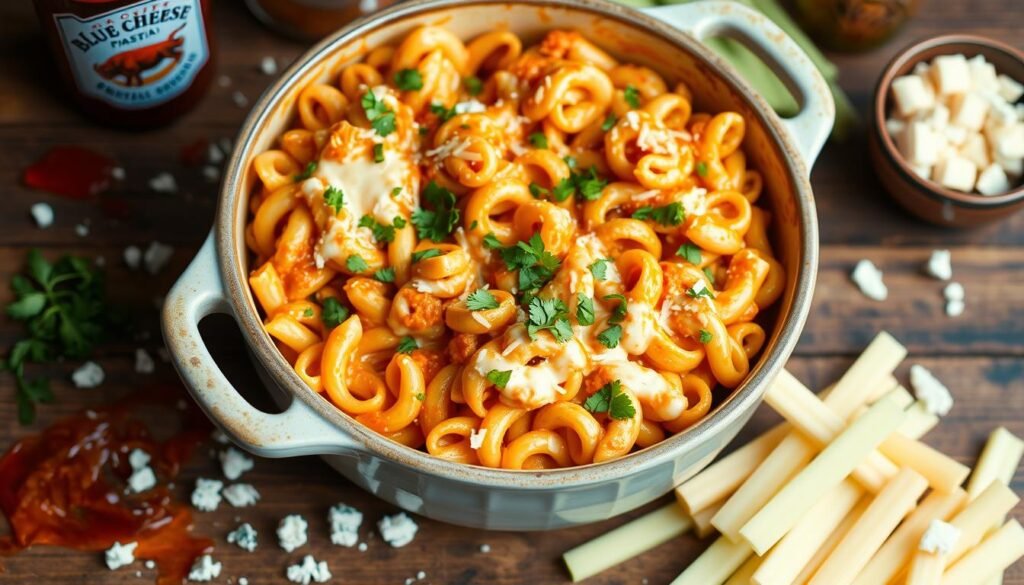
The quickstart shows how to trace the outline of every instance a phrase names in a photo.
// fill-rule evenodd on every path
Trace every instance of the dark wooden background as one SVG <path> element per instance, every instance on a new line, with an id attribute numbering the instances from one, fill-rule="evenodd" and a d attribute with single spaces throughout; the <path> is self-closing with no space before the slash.
<path id="1" fill-rule="evenodd" d="M 196 169 L 179 164 L 179 150 L 197 140 L 231 137 L 247 112 L 231 100 L 237 89 L 253 100 L 272 79 L 259 72 L 258 62 L 268 54 L 287 64 L 305 48 L 266 31 L 236 1 L 214 2 L 220 73 L 231 77 L 231 87 L 214 87 L 199 107 L 170 128 L 140 134 L 108 130 L 82 118 L 62 100 L 29 2 L 0 2 L 0 284 L 21 268 L 26 249 L 37 245 L 53 255 L 66 251 L 106 258 L 113 297 L 140 315 L 140 328 L 153 336 L 148 342 L 125 341 L 102 348 L 99 357 L 109 377 L 99 390 L 75 390 L 67 379 L 74 364 L 53 366 L 56 403 L 42 407 L 37 424 L 27 429 L 16 424 L 12 379 L 0 375 L 0 448 L 86 406 L 101 404 L 160 381 L 177 383 L 171 367 L 160 362 L 154 376 L 137 375 L 132 369 L 132 352 L 139 345 L 155 350 L 160 338 L 153 301 L 169 287 L 207 233 L 214 214 L 217 189 Z M 925 364 L 950 386 L 958 398 L 954 411 L 926 441 L 972 464 L 989 430 L 1000 424 L 1024 436 L 1024 213 L 973 231 L 952 231 L 926 226 L 906 215 L 889 200 L 868 163 L 863 132 L 840 144 L 828 144 L 812 175 L 821 223 L 822 255 L 814 306 L 790 370 L 815 388 L 836 378 L 879 329 L 887 329 L 909 346 L 911 357 L 899 372 L 902 380 L 909 362 Z M 236 511 L 223 503 L 218 513 L 198 513 L 195 531 L 217 539 L 216 558 L 225 564 L 220 583 L 245 574 L 253 585 L 284 582 L 284 567 L 308 552 L 328 561 L 337 583 L 394 584 L 425 570 L 428 583 L 463 584 L 559 583 L 568 581 L 559 554 L 626 521 L 625 517 L 582 528 L 539 534 L 494 533 L 457 528 L 420 518 L 420 533 L 410 546 L 396 551 L 371 535 L 367 553 L 330 546 L 325 517 L 328 506 L 342 500 L 365 512 L 364 540 L 378 518 L 395 510 L 346 482 L 315 457 L 277 461 L 261 460 L 244 479 L 254 483 L 264 497 L 258 507 Z M 836 57 L 843 86 L 864 116 L 878 73 L 896 50 L 916 39 L 947 32 L 977 32 L 1023 48 L 1024 9 L 1018 0 L 929 0 L 909 27 L 885 47 L 864 55 Z M 132 203 L 129 221 L 112 221 L 91 204 L 65 200 L 26 189 L 19 180 L 23 168 L 58 143 L 84 145 L 113 155 L 128 171 L 121 191 Z M 1 559 L 0 584 L 91 584 L 138 583 L 139 562 L 129 570 L 107 572 L 99 554 L 38 547 L 14 557 Z M 703 547 L 689 536 L 677 539 L 590 580 L 594 583 L 668 583 Z M 968 291 L 965 315 L 952 320 L 943 314 L 942 283 L 921 275 L 920 266 L 934 247 L 951 248 L 955 277 Z M 127 270 L 119 258 L 129 244 L 143 245 L 155 239 L 177 247 L 173 262 L 156 278 Z M 885 303 L 870 302 L 851 285 L 847 274 L 860 258 L 870 258 L 884 270 L 891 298 Z M 302 513 L 310 522 L 310 545 L 290 555 L 277 548 L 272 528 L 288 513 Z M 223 321 L 206 328 L 219 339 L 223 358 L 246 388 L 253 388 L 236 334 Z M 251 555 L 223 541 L 238 516 L 260 530 L 261 547 Z M 220 477 L 205 447 L 190 463 L 176 489 L 185 500 L 196 476 Z M 28 209 L 36 201 L 47 201 L 56 209 L 56 224 L 46 231 L 35 228 Z M 161 171 L 172 171 L 182 189 L 178 195 L 157 194 L 147 188 L 147 180 Z M 21 332 L 17 325 L 0 318 L 0 347 L 5 351 Z M 1024 585 L 1024 566 L 1010 570 L 1006 584 Z M 75 236 L 74 225 L 90 220 L 91 236 Z M 763 428 L 771 418 L 763 411 L 749 431 Z M 1024 477 L 1018 472 L 1014 487 L 1024 489 Z M 484 542 L 492 547 L 489 555 L 478 552 Z M 10 295 L 0 286 L 0 303 Z"/>

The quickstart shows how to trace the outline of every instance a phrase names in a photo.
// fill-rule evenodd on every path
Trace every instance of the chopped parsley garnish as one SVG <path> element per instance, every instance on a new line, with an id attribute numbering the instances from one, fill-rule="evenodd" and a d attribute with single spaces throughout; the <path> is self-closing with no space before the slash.
<path id="1" fill-rule="evenodd" d="M 693 286 L 686 291 L 686 293 L 689 297 L 697 299 L 704 297 L 712 299 L 716 298 L 711 290 L 707 288 L 703 281 L 698 280 Z"/>
<path id="2" fill-rule="evenodd" d="M 467 307 L 472 311 L 476 311 L 492 309 L 496 309 L 500 306 L 497 300 L 490 291 L 483 289 L 478 289 L 467 297 L 466 302 Z"/>
<path id="3" fill-rule="evenodd" d="M 418 209 L 412 213 L 412 223 L 416 226 L 418 238 L 438 242 L 442 241 L 453 232 L 459 220 L 460 213 L 456 205 L 456 197 L 452 192 L 431 181 L 423 191 L 423 197 L 432 209 Z"/>
<path id="4" fill-rule="evenodd" d="M 589 170 L 582 173 L 574 173 L 572 176 L 574 184 L 580 196 L 584 199 L 590 201 L 596 200 L 600 195 L 602 191 L 609 182 L 599 177 L 596 167 L 591 166 Z"/>
<path id="5" fill-rule="evenodd" d="M 391 266 L 386 268 L 379 269 L 374 272 L 374 278 L 379 281 L 385 283 L 393 283 L 395 280 L 395 270 Z"/>
<path id="6" fill-rule="evenodd" d="M 603 297 L 605 301 L 615 300 L 620 301 L 609 318 L 609 323 L 614 324 L 622 323 L 626 316 L 628 307 L 627 304 L 627 300 L 625 296 L 621 294 L 610 294 Z"/>
<path id="7" fill-rule="evenodd" d="M 393 220 L 393 225 L 396 229 L 400 229 L 404 228 L 407 224 L 406 219 L 400 216 L 396 216 Z"/>
<path id="8" fill-rule="evenodd" d="M 698 161 L 695 166 L 697 174 L 702 178 L 707 177 L 708 173 L 708 169 L 707 164 L 703 161 Z"/>
<path id="9" fill-rule="evenodd" d="M 294 176 L 294 179 L 296 182 L 305 180 L 310 178 L 316 170 L 318 165 L 317 161 L 310 161 L 304 169 L 304 170 Z"/>
<path id="10" fill-rule="evenodd" d="M 396 73 L 394 77 L 396 86 L 401 90 L 406 91 L 413 91 L 423 89 L 423 81 L 421 73 L 416 69 L 402 69 Z"/>
<path id="11" fill-rule="evenodd" d="M 575 191 L 575 186 L 571 176 L 561 180 L 553 187 L 552 194 L 556 201 L 561 202 L 572 196 Z"/>
<path id="12" fill-rule="evenodd" d="M 436 248 L 424 249 L 426 250 L 417 251 L 412 253 L 411 258 L 412 264 L 426 259 L 437 257 L 442 255 L 442 251 Z"/>
<path id="13" fill-rule="evenodd" d="M 95 345 L 112 336 L 111 327 L 126 328 L 128 322 L 122 319 L 117 307 L 107 304 L 103 274 L 87 258 L 64 256 L 52 264 L 45 259 L 39 250 L 33 249 L 27 253 L 27 271 L 12 276 L 11 283 L 14 299 L 5 307 L 8 317 L 23 323 L 26 336 L 11 346 L 5 360 L 0 361 L 0 370 L 9 370 L 15 378 L 15 398 L 19 423 L 28 425 L 35 420 L 37 403 L 50 403 L 55 399 L 47 378 L 26 379 L 24 368 L 27 363 L 65 359 L 80 360 L 91 355 Z"/>
<path id="14" fill-rule="evenodd" d="M 622 330 L 621 326 L 616 324 L 610 326 L 597 336 L 598 341 L 611 350 L 618 346 L 622 335 Z"/>
<path id="15" fill-rule="evenodd" d="M 303 317 L 308 318 L 310 318 L 314 316 L 314 312 L 312 308 L 306 308 L 303 312 Z"/>
<path id="16" fill-rule="evenodd" d="M 386 136 L 395 131 L 395 114 L 383 101 L 378 99 L 372 91 L 368 91 L 361 97 L 361 104 L 367 117 L 376 133 L 381 136 Z"/>
<path id="17" fill-rule="evenodd" d="M 532 181 L 529 185 L 529 191 L 533 197 L 539 199 L 542 195 L 546 195 L 550 192 L 538 184 Z"/>
<path id="18" fill-rule="evenodd" d="M 360 256 L 356 254 L 352 254 L 346 260 L 346 268 L 355 275 L 366 271 L 369 267 L 365 260 Z"/>
<path id="19" fill-rule="evenodd" d="M 415 350 L 419 348 L 417 341 L 413 337 L 409 336 L 403 336 L 400 341 L 396 348 L 396 353 L 402 353 L 406 354 L 410 353 Z"/>
<path id="20" fill-rule="evenodd" d="M 713 338 L 712 334 L 704 329 L 699 329 L 699 339 L 700 343 L 705 344 L 709 343 Z"/>
<path id="21" fill-rule="evenodd" d="M 526 242 L 518 241 L 515 245 L 499 249 L 500 254 L 505 263 L 508 270 L 519 270 L 518 287 L 521 293 L 532 293 L 537 291 L 552 278 L 560 266 L 560 260 L 549 252 L 545 250 L 543 242 L 539 234 L 535 234 Z"/>
<path id="22" fill-rule="evenodd" d="M 599 258 L 589 265 L 589 269 L 595 278 L 602 281 L 606 279 L 608 265 L 612 260 L 605 258 Z"/>
<path id="23" fill-rule="evenodd" d="M 348 318 L 349 314 L 349 309 L 343 305 L 335 297 L 326 297 L 322 304 L 321 321 L 329 328 L 333 328 L 338 326 Z"/>
<path id="24" fill-rule="evenodd" d="M 528 311 L 527 333 L 531 339 L 536 339 L 536 335 L 539 331 L 548 330 L 558 342 L 565 343 L 573 336 L 573 331 L 568 318 L 568 310 L 564 302 L 557 298 L 549 299 L 543 299 L 535 297 L 529 302 Z"/>
<path id="25" fill-rule="evenodd" d="M 663 206 L 656 207 L 648 206 L 643 206 L 634 211 L 632 215 L 633 219 L 648 220 L 652 220 L 659 224 L 667 226 L 675 226 L 681 224 L 685 219 L 685 212 L 681 204 L 677 202 L 673 202 Z"/>
<path id="26" fill-rule="evenodd" d="M 502 247 L 502 243 L 493 232 L 490 232 L 483 237 L 483 243 L 486 248 L 491 249 L 498 249 Z"/>
<path id="27" fill-rule="evenodd" d="M 576 158 L 570 155 L 563 156 L 564 161 L 571 170 L 576 168 L 577 162 Z"/>
<path id="28" fill-rule="evenodd" d="M 593 413 L 608 413 L 611 418 L 621 420 L 632 418 L 637 413 L 629 396 L 622 392 L 620 380 L 613 380 L 602 387 L 585 401 L 584 408 Z"/>
<path id="29" fill-rule="evenodd" d="M 576 316 L 578 324 L 585 326 L 593 324 L 595 316 L 594 309 L 593 299 L 582 294 L 583 293 L 577 293 L 577 305 Z"/>
<path id="30" fill-rule="evenodd" d="M 713 271 L 710 266 L 703 268 L 704 273 L 712 284 L 715 284 L 715 276 Z"/>
<path id="31" fill-rule="evenodd" d="M 469 95 L 476 96 L 480 94 L 483 88 L 483 83 L 477 76 L 468 76 L 463 79 L 463 85 Z"/>
<path id="32" fill-rule="evenodd" d="M 478 220 L 474 219 L 471 223 L 469 227 L 469 231 L 471 231 L 475 230 L 478 225 Z"/>
<path id="33" fill-rule="evenodd" d="M 624 90 L 624 98 L 627 103 L 632 109 L 636 109 L 640 107 L 640 99 L 638 90 L 632 85 L 628 85 Z"/>
<path id="34" fill-rule="evenodd" d="M 425 393 L 421 392 L 416 394 L 415 393 L 414 397 L 416 400 L 421 401 L 421 402 L 425 400 Z"/>
<path id="35" fill-rule="evenodd" d="M 598 341 L 609 348 L 613 348 L 617 347 L 621 339 L 622 333 L 622 328 L 620 323 L 624 321 L 627 313 L 627 300 L 625 296 L 621 294 L 611 294 L 603 297 L 604 300 L 618 300 L 619 302 L 614 310 L 608 320 L 609 326 L 597 336 Z"/>
<path id="36" fill-rule="evenodd" d="M 432 103 L 430 106 L 430 111 L 438 117 L 441 121 L 446 122 L 456 115 L 454 107 L 450 108 L 445 107 L 442 103 Z"/>
<path id="37" fill-rule="evenodd" d="M 390 191 L 390 196 L 394 198 L 400 195 L 402 191 L 402 187 L 395 187 Z"/>
<path id="38" fill-rule="evenodd" d="M 388 225 L 379 223 L 376 219 L 369 215 L 364 215 L 358 222 L 358 227 L 365 227 L 371 229 L 374 239 L 379 243 L 389 243 L 395 240 L 396 227 L 400 228 L 405 225 L 405 219 L 396 216 L 394 225 Z M 401 225 L 397 224 L 401 221 Z"/>
<path id="39" fill-rule="evenodd" d="M 534 132 L 529 135 L 529 140 L 534 148 L 541 149 L 548 149 L 548 141 L 546 137 L 543 133 L 539 132 Z"/>
<path id="40" fill-rule="evenodd" d="M 601 126 L 602 131 L 607 132 L 613 128 L 617 121 L 617 117 L 613 114 L 609 113 L 605 119 Z"/>
<path id="41" fill-rule="evenodd" d="M 377 144 L 374 144 L 373 149 L 374 163 L 380 163 L 384 162 L 384 146 L 381 142 Z"/>
<path id="42" fill-rule="evenodd" d="M 504 389 L 510 380 L 512 374 L 512 370 L 499 370 L 493 369 L 486 373 L 486 379 L 500 389 Z"/>
<path id="43" fill-rule="evenodd" d="M 335 214 L 339 213 L 344 204 L 344 194 L 342 190 L 330 185 L 324 192 L 323 196 L 326 204 L 334 210 Z"/>
<path id="44" fill-rule="evenodd" d="M 686 261 L 696 265 L 699 265 L 702 259 L 700 248 L 698 246 L 691 244 L 683 244 L 676 250 L 676 255 L 685 259 Z"/>

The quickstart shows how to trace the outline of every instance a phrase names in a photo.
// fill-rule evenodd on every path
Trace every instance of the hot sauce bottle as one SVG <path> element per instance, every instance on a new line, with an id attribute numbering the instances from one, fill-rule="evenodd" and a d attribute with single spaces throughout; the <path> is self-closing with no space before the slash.
<path id="1" fill-rule="evenodd" d="M 151 127 L 167 123 L 194 106 L 206 91 L 212 79 L 214 65 L 209 0 L 34 0 L 40 23 L 68 89 L 83 110 L 104 123 L 128 127 Z"/>

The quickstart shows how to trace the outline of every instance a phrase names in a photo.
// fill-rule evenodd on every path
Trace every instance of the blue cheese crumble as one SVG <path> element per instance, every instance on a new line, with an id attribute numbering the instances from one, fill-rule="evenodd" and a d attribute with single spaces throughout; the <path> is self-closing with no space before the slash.
<path id="1" fill-rule="evenodd" d="M 318 583 L 323 583 L 328 581 L 332 576 L 325 561 L 316 561 L 312 555 L 306 555 L 300 564 L 289 566 L 286 571 L 286 575 L 289 581 L 302 585 L 308 585 L 313 582 Z"/>
<path id="2" fill-rule="evenodd" d="M 212 511 L 216 510 L 220 503 L 222 498 L 220 493 L 223 486 L 222 481 L 199 478 L 196 482 L 196 486 L 191 496 L 191 502 L 193 506 L 202 511 Z"/>
<path id="3" fill-rule="evenodd" d="M 258 547 L 258 532 L 248 523 L 244 523 L 227 535 L 227 542 L 237 545 L 240 548 L 249 552 L 253 552 Z"/>
<path id="4" fill-rule="evenodd" d="M 223 489 L 222 494 L 225 499 L 234 507 L 245 507 L 254 505 L 260 499 L 260 495 L 254 486 L 250 484 L 234 484 Z"/>
<path id="5" fill-rule="evenodd" d="M 404 513 L 400 513 L 392 516 L 386 516 L 378 522 L 378 530 L 382 538 L 393 547 L 398 548 L 402 547 L 410 543 L 414 538 L 418 529 L 417 524 L 408 516 Z"/>
<path id="6" fill-rule="evenodd" d="M 355 546 L 358 540 L 358 531 L 363 519 L 362 513 L 358 510 L 343 503 L 331 507 L 328 516 L 330 526 L 330 532 L 331 542 L 336 545 L 348 547 Z"/>
<path id="7" fill-rule="evenodd" d="M 107 567 L 111 570 L 115 570 L 128 565 L 134 562 L 134 552 L 138 544 L 137 542 L 131 542 L 124 544 L 116 542 L 105 552 L 105 560 Z"/>
<path id="8" fill-rule="evenodd" d="M 308 524 L 300 515 L 289 515 L 282 519 L 278 526 L 276 533 L 278 537 L 280 547 L 287 552 L 291 552 L 307 543 L 307 530 Z"/>
<path id="9" fill-rule="evenodd" d="M 222 470 L 225 477 L 230 480 L 237 480 L 245 472 L 251 470 L 254 466 L 254 462 L 252 458 L 248 457 L 240 451 L 232 446 L 220 453 L 219 458 L 222 466 Z"/>
<path id="10" fill-rule="evenodd" d="M 200 582 L 208 582 L 220 576 L 222 564 L 213 560 L 210 555 L 203 555 L 195 560 L 187 577 L 189 581 Z"/>

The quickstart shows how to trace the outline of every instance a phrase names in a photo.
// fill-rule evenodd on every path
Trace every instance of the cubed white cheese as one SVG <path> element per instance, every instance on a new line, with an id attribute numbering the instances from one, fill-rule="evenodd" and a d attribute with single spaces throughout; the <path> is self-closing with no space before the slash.
<path id="1" fill-rule="evenodd" d="M 902 153 L 911 164 L 921 166 L 930 166 L 936 164 L 939 158 L 939 142 L 937 134 L 926 122 L 916 121 L 910 124 L 905 133 L 905 149 Z"/>
<path id="2" fill-rule="evenodd" d="M 1024 85 L 1008 76 L 1004 74 L 1000 74 L 997 79 L 999 87 L 998 91 L 1000 96 L 1007 102 L 1014 103 L 1024 95 Z"/>
<path id="3" fill-rule="evenodd" d="M 1009 104 L 996 94 L 986 94 L 985 97 L 989 104 L 989 112 L 985 123 L 986 127 L 999 127 L 1011 125 L 1018 121 L 1018 116 L 1015 107 Z"/>
<path id="4" fill-rule="evenodd" d="M 963 93 L 969 90 L 971 81 L 970 72 L 965 55 L 960 54 L 938 56 L 931 62 L 930 73 L 938 94 L 945 95 Z"/>
<path id="5" fill-rule="evenodd" d="M 246 507 L 254 505 L 260 500 L 260 495 L 256 488 L 250 484 L 233 484 L 223 489 L 222 496 L 234 507 Z"/>
<path id="6" fill-rule="evenodd" d="M 1024 174 L 1024 158 L 1012 158 L 1004 157 L 996 153 L 994 160 L 995 163 L 1002 167 L 1006 174 L 1011 177 L 1018 177 Z"/>
<path id="7" fill-rule="evenodd" d="M 994 163 L 984 168 L 978 177 L 976 184 L 976 188 L 978 192 L 984 195 L 996 195 L 1004 193 L 1010 190 L 1011 184 L 1003 168 L 997 164 Z"/>
<path id="8" fill-rule="evenodd" d="M 927 411 L 938 416 L 944 416 L 949 413 L 953 405 L 953 398 L 949 390 L 926 368 L 918 364 L 913 364 L 910 369 L 910 381 L 916 397 L 923 403 Z"/>
<path id="9" fill-rule="evenodd" d="M 974 187 L 977 174 L 977 165 L 965 158 L 958 156 L 952 156 L 938 162 L 935 166 L 933 174 L 933 180 L 948 188 L 965 192 L 970 192 Z"/>
<path id="10" fill-rule="evenodd" d="M 53 224 L 55 216 L 54 209 L 48 204 L 43 202 L 39 202 L 32 205 L 30 209 L 30 212 L 35 222 L 40 229 L 44 229 L 49 227 Z"/>
<path id="11" fill-rule="evenodd" d="M 930 179 L 932 172 L 932 166 L 910 165 L 914 173 L 920 177 L 926 180 Z"/>
<path id="12" fill-rule="evenodd" d="M 227 542 L 234 544 L 240 548 L 249 552 L 253 552 L 258 547 L 258 532 L 248 523 L 243 523 L 227 535 Z"/>
<path id="13" fill-rule="evenodd" d="M 928 62 L 924 61 L 920 61 L 914 65 L 912 72 L 916 75 L 920 76 L 925 79 L 929 79 L 929 74 L 930 66 Z"/>
<path id="14" fill-rule="evenodd" d="M 145 349 L 139 348 L 135 352 L 135 359 L 134 368 L 136 373 L 145 374 L 150 374 L 154 372 L 155 368 L 155 363 L 153 359 Z"/>
<path id="15" fill-rule="evenodd" d="M 308 585 L 313 582 L 320 583 L 327 582 L 332 576 L 325 561 L 316 561 L 312 555 L 306 555 L 300 564 L 292 565 L 287 568 L 286 575 L 289 581 L 302 585 Z"/>
<path id="16" fill-rule="evenodd" d="M 123 253 L 123 257 L 126 265 L 130 268 L 134 269 L 138 269 L 141 264 L 142 258 L 142 251 L 136 246 L 132 245 L 125 248 Z"/>
<path id="17" fill-rule="evenodd" d="M 1019 103 L 1014 106 L 1015 112 L 1017 116 L 1018 121 L 1024 122 L 1024 103 Z"/>
<path id="18" fill-rule="evenodd" d="M 475 429 L 471 431 L 469 439 L 470 443 L 470 447 L 473 449 L 478 449 L 482 446 L 487 433 L 487 429 L 483 429 L 477 430 Z"/>
<path id="19" fill-rule="evenodd" d="M 230 480 L 237 480 L 244 473 L 250 470 L 254 467 L 254 463 L 253 459 L 247 456 L 234 447 L 230 447 L 219 454 L 219 459 L 221 463 L 224 476 Z"/>
<path id="20" fill-rule="evenodd" d="M 975 133 L 968 133 L 965 140 L 958 150 L 959 156 L 971 161 L 979 168 L 986 168 L 991 162 L 989 157 L 987 143 L 985 139 L 981 134 Z"/>
<path id="21" fill-rule="evenodd" d="M 935 104 L 935 97 L 932 88 L 922 77 L 915 75 L 897 77 L 891 84 L 893 97 L 899 114 L 904 117 L 908 117 L 919 111 L 930 109 Z"/>
<path id="22" fill-rule="evenodd" d="M 128 487 L 130 492 L 135 493 L 142 493 L 154 487 L 157 483 L 157 479 L 153 470 L 150 467 L 146 466 L 139 469 L 134 470 L 128 479 Z"/>
<path id="23" fill-rule="evenodd" d="M 330 526 L 330 534 L 331 542 L 336 545 L 348 547 L 354 546 L 358 540 L 358 530 L 361 525 L 363 518 L 362 513 L 358 510 L 343 503 L 339 503 L 329 509 L 328 517 Z"/>
<path id="24" fill-rule="evenodd" d="M 972 89 L 983 92 L 991 92 L 998 91 L 999 86 L 995 66 L 986 61 L 982 55 L 977 55 L 968 60 L 968 65 L 970 73 Z"/>
<path id="25" fill-rule="evenodd" d="M 73 382 L 76 387 L 85 389 L 98 387 L 104 381 L 105 375 L 104 371 L 100 365 L 92 361 L 88 361 L 73 372 L 71 377 Z"/>
<path id="26" fill-rule="evenodd" d="M 886 130 L 893 139 L 898 142 L 901 140 L 900 136 L 905 130 L 907 125 L 904 121 L 898 118 L 890 118 L 886 120 Z M 656 194 L 660 194 L 660 191 L 655 191 Z"/>
<path id="27" fill-rule="evenodd" d="M 131 542 L 123 544 L 116 542 L 105 552 L 105 560 L 106 564 L 111 571 L 129 565 L 135 561 L 134 552 L 139 543 Z"/>
<path id="28" fill-rule="evenodd" d="M 143 261 L 147 272 L 153 275 L 157 274 L 169 261 L 173 255 L 174 251 L 173 247 L 154 241 L 147 248 L 143 256 Z"/>
<path id="29" fill-rule="evenodd" d="M 1024 158 L 1024 123 L 1014 123 L 1014 124 L 993 129 L 992 132 L 987 133 L 992 149 L 999 157 L 1011 159 L 1015 159 Z"/>
<path id="30" fill-rule="evenodd" d="M 281 520 L 276 531 L 279 542 L 279 546 L 287 552 L 291 552 L 305 544 L 307 541 L 307 529 L 308 525 L 302 516 L 293 514 L 287 516 Z"/>
<path id="31" fill-rule="evenodd" d="M 222 481 L 200 478 L 196 480 L 196 485 L 191 495 L 191 502 L 193 506 L 202 511 L 211 511 L 216 510 L 222 500 L 221 493 L 223 486 Z"/>
<path id="32" fill-rule="evenodd" d="M 932 519 L 929 526 L 922 536 L 918 546 L 921 551 L 935 554 L 948 555 L 952 553 L 961 535 L 960 529 L 953 525 L 945 522 L 939 519 Z"/>
<path id="33" fill-rule="evenodd" d="M 277 73 L 278 67 L 276 60 L 270 56 L 264 56 L 260 63 L 260 70 L 264 75 L 271 76 Z"/>
<path id="34" fill-rule="evenodd" d="M 149 179 L 148 186 L 155 192 L 168 194 L 175 193 L 179 190 L 174 176 L 167 172 L 163 172 Z"/>
<path id="35" fill-rule="evenodd" d="M 400 513 L 392 516 L 386 516 L 378 522 L 378 530 L 382 538 L 393 547 L 397 548 L 402 547 L 410 543 L 414 538 L 418 529 L 417 524 L 408 516 L 404 513 Z"/>
<path id="36" fill-rule="evenodd" d="M 887 288 L 883 281 L 883 273 L 870 260 L 864 259 L 859 261 L 852 272 L 851 277 L 854 282 L 865 296 L 877 301 L 881 301 L 887 299 Z"/>
<path id="37" fill-rule="evenodd" d="M 222 563 L 214 561 L 210 555 L 203 555 L 198 558 L 194 562 L 187 577 L 189 581 L 202 582 L 208 582 L 219 577 L 222 569 Z"/>
<path id="38" fill-rule="evenodd" d="M 943 136 L 950 145 L 957 147 L 962 146 L 966 140 L 969 134 L 967 130 L 959 126 L 949 125 L 944 128 L 942 132 Z"/>
<path id="39" fill-rule="evenodd" d="M 933 277 L 942 280 L 948 280 L 952 277 L 951 255 L 949 250 L 940 250 L 933 250 L 926 266 L 926 272 Z"/>
<path id="40" fill-rule="evenodd" d="M 951 110 L 943 104 L 939 103 L 925 116 L 924 121 L 927 123 L 936 131 L 941 131 L 949 125 L 951 118 Z"/>
<path id="41" fill-rule="evenodd" d="M 958 94 L 952 98 L 949 121 L 953 124 L 972 131 L 980 131 L 984 125 L 986 116 L 989 110 L 989 102 L 978 94 L 971 92 L 963 94 Z"/>

